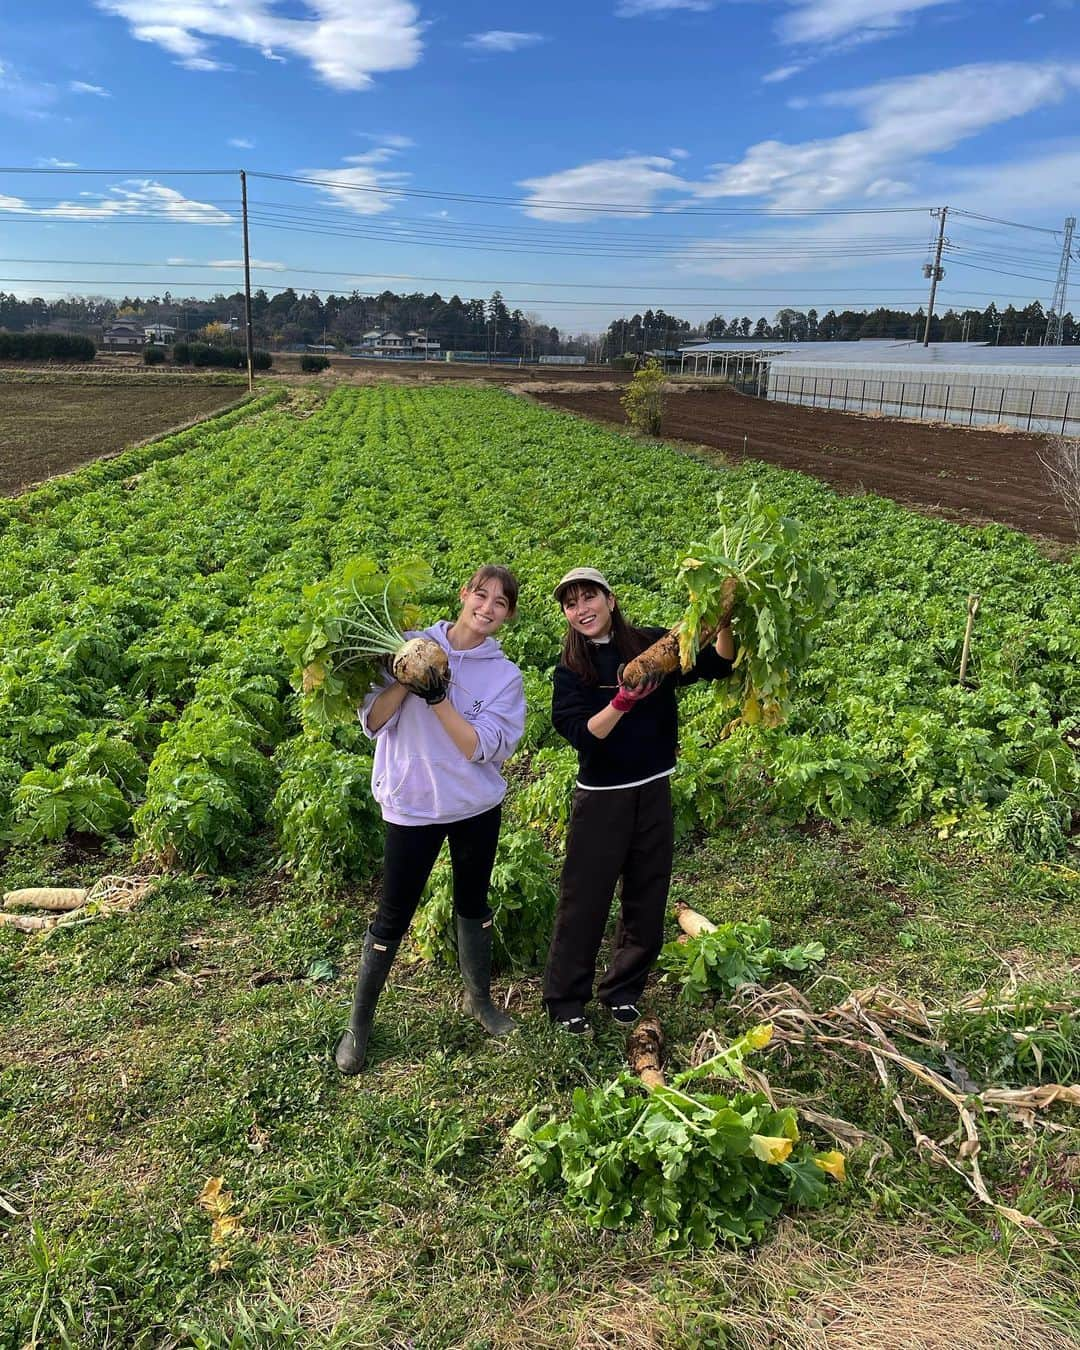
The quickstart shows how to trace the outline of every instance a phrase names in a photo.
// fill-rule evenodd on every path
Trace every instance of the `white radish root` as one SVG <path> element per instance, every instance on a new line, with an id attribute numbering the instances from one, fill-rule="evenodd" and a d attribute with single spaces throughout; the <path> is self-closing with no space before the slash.
<path id="1" fill-rule="evenodd" d="M 89 893 L 86 888 L 42 887 L 44 888 L 24 888 L 6 892 L 3 898 L 4 908 L 9 910 L 25 908 L 59 912 L 71 911 L 85 904 Z"/>
<path id="2" fill-rule="evenodd" d="M 45 931 L 57 926 L 61 921 L 61 916 L 57 914 L 48 914 L 30 915 L 5 912 L 0 912 L 0 926 L 6 926 L 24 933 L 29 933 Z"/>
<path id="3" fill-rule="evenodd" d="M 394 655 L 391 666 L 393 676 L 400 683 L 414 689 L 431 688 L 449 678 L 449 661 L 446 653 L 439 644 L 430 639 L 420 637 L 408 640 Z"/>
<path id="4" fill-rule="evenodd" d="M 680 902 L 676 906 L 677 922 L 685 934 L 692 938 L 716 931 L 716 925 L 686 904 Z"/>

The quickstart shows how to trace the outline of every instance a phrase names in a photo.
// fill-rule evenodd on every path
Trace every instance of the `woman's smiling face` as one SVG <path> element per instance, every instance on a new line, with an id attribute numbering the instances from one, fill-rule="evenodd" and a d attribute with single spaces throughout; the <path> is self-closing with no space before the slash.
<path id="1" fill-rule="evenodd" d="M 492 579 L 480 582 L 472 591 L 464 587 L 460 593 L 462 608 L 460 618 L 475 633 L 485 636 L 495 633 L 511 615 L 510 604 L 498 580 Z"/>
<path id="2" fill-rule="evenodd" d="M 568 588 L 561 601 L 564 614 L 571 628 L 593 641 L 609 635 L 612 628 L 612 615 L 615 605 L 615 597 L 599 587 L 584 583 Z"/>

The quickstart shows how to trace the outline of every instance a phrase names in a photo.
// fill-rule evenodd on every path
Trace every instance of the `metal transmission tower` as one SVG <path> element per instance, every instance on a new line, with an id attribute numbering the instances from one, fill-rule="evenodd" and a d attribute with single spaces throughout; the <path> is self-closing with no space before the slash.
<path id="1" fill-rule="evenodd" d="M 1063 245 L 1056 284 L 1050 305 L 1046 330 L 1042 345 L 1062 345 L 1063 339 L 1062 321 L 1067 302 L 1067 289 L 1069 265 L 1071 259 L 1073 235 L 1076 224 L 1076 218 L 1070 217 L 1065 220 Z"/>

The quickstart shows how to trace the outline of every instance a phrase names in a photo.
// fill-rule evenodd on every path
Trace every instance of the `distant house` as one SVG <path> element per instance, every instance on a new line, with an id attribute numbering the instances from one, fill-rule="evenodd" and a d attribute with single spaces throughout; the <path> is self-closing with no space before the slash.
<path id="1" fill-rule="evenodd" d="M 433 340 L 428 340 L 422 330 L 411 330 L 404 336 L 391 331 L 372 330 L 363 334 L 360 343 L 351 349 L 353 355 L 420 357 L 440 352 L 440 342 Z"/>
<path id="2" fill-rule="evenodd" d="M 158 323 L 147 325 L 144 330 L 144 339 L 147 344 L 151 343 L 167 345 L 175 341 L 177 330 L 174 326 Z"/>
<path id="3" fill-rule="evenodd" d="M 104 346 L 128 347 L 145 345 L 146 341 L 145 331 L 143 325 L 129 320 L 116 321 L 105 329 L 102 340 Z"/>

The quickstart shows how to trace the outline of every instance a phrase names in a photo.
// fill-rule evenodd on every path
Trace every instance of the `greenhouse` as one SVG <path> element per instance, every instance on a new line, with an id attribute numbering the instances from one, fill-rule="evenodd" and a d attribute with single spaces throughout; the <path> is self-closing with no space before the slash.
<path id="1" fill-rule="evenodd" d="M 751 349 L 741 344 L 711 343 L 682 350 L 684 371 L 720 376 L 749 391 L 776 401 L 837 410 L 972 426 L 1008 426 L 1026 431 L 1080 436 L 1080 347 L 997 347 L 974 343 L 922 344 L 903 341 L 870 341 L 803 344 L 779 344 Z"/>

